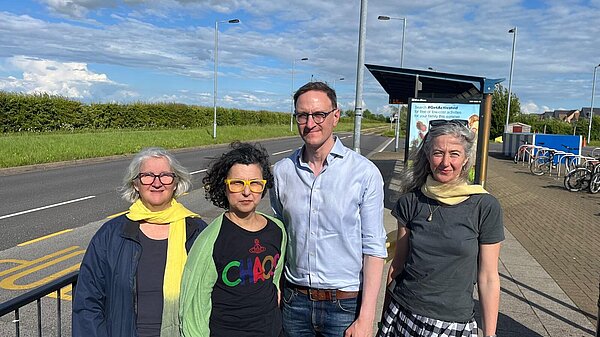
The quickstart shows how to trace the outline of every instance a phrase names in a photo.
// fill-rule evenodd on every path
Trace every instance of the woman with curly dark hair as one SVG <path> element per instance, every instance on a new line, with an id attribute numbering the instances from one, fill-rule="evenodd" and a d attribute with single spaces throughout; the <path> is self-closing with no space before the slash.
<path id="1" fill-rule="evenodd" d="M 236 142 L 231 144 L 231 150 L 212 163 L 204 179 L 206 198 L 215 205 L 228 210 L 213 221 L 199 237 L 190 252 L 183 275 L 181 297 L 180 317 L 183 336 L 278 336 L 282 333 L 281 317 L 279 307 L 279 281 L 283 265 L 286 241 L 286 234 L 282 223 L 277 219 L 255 211 L 267 189 L 272 187 L 273 181 L 267 152 L 262 146 Z"/>

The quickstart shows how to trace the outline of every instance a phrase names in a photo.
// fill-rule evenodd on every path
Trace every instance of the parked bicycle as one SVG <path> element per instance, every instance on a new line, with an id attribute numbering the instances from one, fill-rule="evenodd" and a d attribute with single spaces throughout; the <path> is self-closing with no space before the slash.
<path id="1" fill-rule="evenodd" d="M 572 153 L 549 148 L 539 148 L 530 163 L 530 170 L 532 174 L 537 175 L 542 175 L 545 173 L 551 174 L 553 169 L 558 169 L 557 172 L 560 171 L 559 167 L 560 161 L 563 156 L 571 156 Z M 569 158 L 564 160 L 565 168 L 574 168 L 574 158 Z M 576 149 L 563 144 L 560 145 L 568 151 L 578 150 Z"/>
<path id="2" fill-rule="evenodd" d="M 596 173 L 592 175 L 589 186 L 589 189 L 590 193 L 595 194 L 599 192 L 600 192 L 600 172 L 596 172 Z"/>
<path id="3" fill-rule="evenodd" d="M 538 149 L 536 154 L 532 160 L 529 167 L 532 174 L 537 175 L 542 175 L 545 173 L 550 173 L 553 168 L 556 168 L 556 164 L 554 159 L 556 154 L 558 151 L 554 149 L 546 148 L 541 148 L 543 149 Z"/>
<path id="4" fill-rule="evenodd" d="M 600 161 L 597 159 L 585 160 L 583 167 L 579 167 L 569 172 L 564 179 L 564 185 L 566 189 L 572 192 L 576 192 L 587 189 L 592 193 L 597 193 L 600 189 Z"/>

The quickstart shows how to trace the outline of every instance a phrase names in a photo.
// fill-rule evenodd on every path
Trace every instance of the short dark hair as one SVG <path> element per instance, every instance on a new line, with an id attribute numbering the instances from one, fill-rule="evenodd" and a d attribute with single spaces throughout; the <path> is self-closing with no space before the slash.
<path id="1" fill-rule="evenodd" d="M 309 82 L 304 85 L 298 89 L 295 93 L 293 98 L 294 100 L 294 106 L 296 106 L 297 101 L 300 95 L 310 91 L 320 91 L 326 94 L 330 100 L 332 105 L 332 108 L 337 109 L 337 97 L 334 89 L 328 86 L 326 83 L 317 81 L 318 82 Z"/>
<path id="2" fill-rule="evenodd" d="M 212 162 L 205 176 L 202 181 L 204 185 L 206 199 L 211 201 L 215 206 L 229 210 L 229 203 L 226 196 L 226 190 L 225 180 L 232 166 L 236 164 L 241 164 L 245 165 L 256 164 L 261 167 L 263 179 L 267 181 L 266 186 L 260 198 L 264 197 L 268 189 L 273 187 L 273 176 L 270 169 L 269 156 L 265 148 L 258 143 L 254 144 L 237 142 L 230 143 L 231 150 L 221 155 L 221 157 Z"/>

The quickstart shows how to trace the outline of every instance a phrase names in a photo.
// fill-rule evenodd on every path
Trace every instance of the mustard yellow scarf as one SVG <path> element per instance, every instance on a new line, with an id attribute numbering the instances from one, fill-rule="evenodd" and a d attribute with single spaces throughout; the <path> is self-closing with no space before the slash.
<path id="1" fill-rule="evenodd" d="M 466 182 L 462 181 L 458 183 L 441 183 L 437 181 L 430 175 L 427 178 L 426 183 L 421 188 L 421 192 L 427 197 L 448 205 L 456 205 L 468 199 L 470 195 L 477 194 L 489 194 L 481 185 L 468 185 Z"/>
<path id="2" fill-rule="evenodd" d="M 179 308 L 179 297 L 181 284 L 181 280 L 185 263 L 187 259 L 187 252 L 185 247 L 186 233 L 185 217 L 200 217 L 173 199 L 170 207 L 163 211 L 153 212 L 144 206 L 140 199 L 132 204 L 126 216 L 133 221 L 143 221 L 155 224 L 170 224 L 168 239 L 166 265 L 164 274 L 163 289 L 163 308 L 161 330 L 160 337 L 166 337 L 179 336 L 179 320 L 178 316 Z"/>

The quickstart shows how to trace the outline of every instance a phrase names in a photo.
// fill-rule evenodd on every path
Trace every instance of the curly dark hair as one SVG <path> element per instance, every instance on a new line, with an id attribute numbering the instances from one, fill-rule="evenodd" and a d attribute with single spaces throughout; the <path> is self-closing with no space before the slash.
<path id="1" fill-rule="evenodd" d="M 231 150 L 221 155 L 222 156 L 211 163 L 206 175 L 202 181 L 204 185 L 206 199 L 211 201 L 216 206 L 225 209 L 229 209 L 229 203 L 226 194 L 226 186 L 224 182 L 232 166 L 236 164 L 245 164 L 243 165 L 257 164 L 261 167 L 263 177 L 267 182 L 261 198 L 265 196 L 267 189 L 273 188 L 273 176 L 270 169 L 269 156 L 265 148 L 258 143 L 254 144 L 237 142 L 230 143 Z"/>

